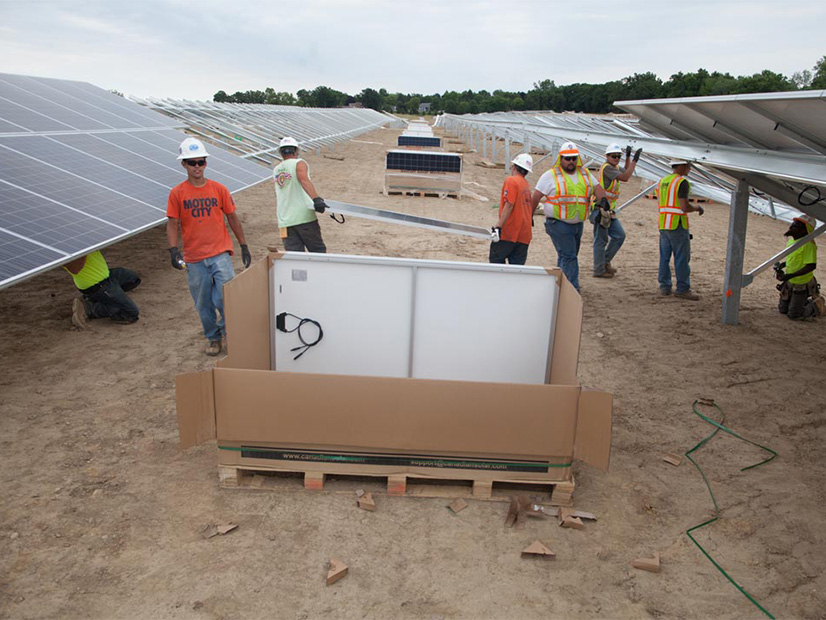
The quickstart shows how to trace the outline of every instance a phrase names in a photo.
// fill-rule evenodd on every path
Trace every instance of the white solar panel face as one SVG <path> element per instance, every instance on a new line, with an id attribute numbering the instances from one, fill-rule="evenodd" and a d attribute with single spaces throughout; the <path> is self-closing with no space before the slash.
<path id="1" fill-rule="evenodd" d="M 166 221 L 165 208 L 169 190 L 187 177 L 177 157 L 178 144 L 188 136 L 173 128 L 178 122 L 86 83 L 0 74 L 0 288 Z M 222 183 L 234 192 L 269 178 L 270 170 L 209 145 L 207 177 Z"/>

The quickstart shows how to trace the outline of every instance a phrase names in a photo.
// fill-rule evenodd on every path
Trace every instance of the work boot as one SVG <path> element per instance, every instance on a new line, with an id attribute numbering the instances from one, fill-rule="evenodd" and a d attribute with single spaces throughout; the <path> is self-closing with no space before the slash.
<path id="1" fill-rule="evenodd" d="M 222 344 L 221 340 L 208 341 L 209 342 L 206 348 L 206 354 L 210 356 L 216 356 L 220 354 L 222 349 Z"/>
<path id="2" fill-rule="evenodd" d="M 73 300 L 72 317 L 72 322 L 75 327 L 80 330 L 86 329 L 88 316 L 84 302 L 81 298 L 76 298 Z"/>
<path id="3" fill-rule="evenodd" d="M 605 264 L 605 271 L 612 274 L 616 274 L 617 270 L 616 269 L 612 267 L 610 262 L 609 262 Z"/>
<path id="4" fill-rule="evenodd" d="M 598 278 L 612 278 L 614 277 L 614 273 L 607 271 L 605 271 L 601 273 L 595 273 L 594 272 L 593 277 Z"/>
<path id="5" fill-rule="evenodd" d="M 677 292 L 673 295 L 677 298 L 694 301 L 699 301 L 700 297 L 692 291 L 688 290 L 683 292 Z"/>
<path id="6" fill-rule="evenodd" d="M 662 296 L 669 296 L 672 294 L 672 290 L 669 288 L 660 288 L 658 293 Z"/>

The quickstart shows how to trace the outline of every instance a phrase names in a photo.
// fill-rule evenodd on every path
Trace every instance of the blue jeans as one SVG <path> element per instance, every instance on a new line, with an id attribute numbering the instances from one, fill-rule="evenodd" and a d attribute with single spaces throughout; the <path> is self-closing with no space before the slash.
<path id="1" fill-rule="evenodd" d="M 578 276 L 579 272 L 577 255 L 579 251 L 584 226 L 582 222 L 574 224 L 546 217 L 545 228 L 547 233 L 550 237 L 557 253 L 557 264 L 562 270 L 565 276 L 578 291 L 580 290 Z"/>
<path id="2" fill-rule="evenodd" d="M 677 283 L 676 292 L 680 293 L 690 291 L 690 238 L 688 229 L 679 226 L 673 230 L 660 230 L 659 253 L 659 270 L 658 279 L 660 289 L 670 291 L 672 287 L 672 280 L 670 266 L 672 252 L 674 257 L 674 269 Z"/>
<path id="3" fill-rule="evenodd" d="M 223 301 L 223 285 L 234 277 L 234 272 L 229 252 L 224 253 L 196 262 L 187 262 L 187 277 L 190 291 L 197 311 L 201 321 L 205 337 L 210 341 L 219 341 L 225 333 L 224 306 Z"/>
<path id="4" fill-rule="evenodd" d="M 126 295 L 126 291 L 130 291 L 138 286 L 141 281 L 136 272 L 125 268 L 116 267 L 109 270 L 110 274 L 108 278 L 99 283 L 93 291 L 88 293 L 82 291 L 84 303 L 88 318 L 107 318 L 120 323 L 133 323 L 139 319 L 139 310 L 136 304 Z"/>
<path id="5" fill-rule="evenodd" d="M 611 262 L 625 241 L 626 235 L 623 227 L 618 219 L 612 219 L 609 229 L 601 226 L 597 220 L 594 224 L 593 269 L 595 275 L 602 275 L 605 271 L 605 265 Z M 599 209 L 594 209 L 594 213 L 598 214 Z"/>

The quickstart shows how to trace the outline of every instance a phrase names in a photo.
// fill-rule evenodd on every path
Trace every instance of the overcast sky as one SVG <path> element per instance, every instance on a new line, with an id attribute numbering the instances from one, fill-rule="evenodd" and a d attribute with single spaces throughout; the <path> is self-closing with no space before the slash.
<path id="1" fill-rule="evenodd" d="M 674 72 L 703 68 L 741 75 L 768 69 L 788 75 L 813 66 L 826 52 L 822 31 L 826 21 L 826 0 L 712 0 L 672 1 L 634 0 L 605 2 L 417 0 L 413 2 L 386 0 L 0 0 L 0 72 L 88 81 L 97 86 L 139 96 L 210 100 L 216 91 L 262 90 L 266 87 L 292 92 L 324 85 L 355 95 L 366 87 L 406 93 L 474 89 L 524 91 L 546 77 L 560 84 L 607 81 L 650 70 L 666 80 Z"/>

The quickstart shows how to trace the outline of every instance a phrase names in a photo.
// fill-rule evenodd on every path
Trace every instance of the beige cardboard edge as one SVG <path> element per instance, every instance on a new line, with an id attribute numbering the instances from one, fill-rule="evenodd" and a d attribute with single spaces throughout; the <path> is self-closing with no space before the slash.
<path id="1" fill-rule="evenodd" d="M 181 447 L 185 449 L 216 438 L 216 418 L 214 394 L 213 371 L 198 372 L 179 375 L 175 377 L 175 384 L 176 406 Z"/>
<path id="2" fill-rule="evenodd" d="M 547 269 L 548 273 L 556 276 L 559 284 L 559 296 L 556 327 L 555 326 L 551 370 L 548 383 L 555 385 L 578 385 L 578 362 L 582 325 L 582 300 L 580 295 L 559 269 L 555 270 Z"/>
<path id="3" fill-rule="evenodd" d="M 582 388 L 580 393 L 574 449 L 574 458 L 578 460 L 589 464 L 603 471 L 607 471 L 609 466 L 611 443 L 613 394 L 589 388 Z"/>
<path id="4" fill-rule="evenodd" d="M 268 278 L 270 261 L 267 257 L 256 262 L 230 280 L 224 287 L 224 311 L 227 328 L 228 356 L 218 364 L 223 367 L 268 370 L 270 366 L 270 348 L 269 337 L 261 337 L 270 333 L 270 310 L 269 283 Z"/>

